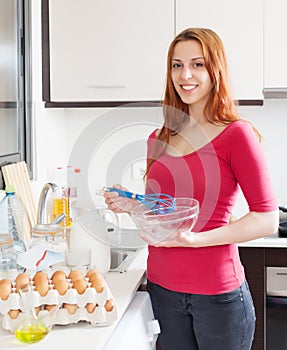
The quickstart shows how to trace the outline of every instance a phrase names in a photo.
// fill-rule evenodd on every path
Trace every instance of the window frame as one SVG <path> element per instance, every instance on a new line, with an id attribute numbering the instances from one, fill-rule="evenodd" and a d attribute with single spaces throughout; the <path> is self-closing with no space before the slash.
<path id="1" fill-rule="evenodd" d="M 28 172 L 31 179 L 33 176 L 33 170 L 32 125 L 32 61 L 31 38 L 31 0 L 16 0 L 17 11 L 17 37 L 18 43 L 17 58 L 18 66 L 17 75 L 19 94 L 19 103 L 17 104 L 18 126 L 18 152 L 0 156 L 0 167 L 9 164 L 21 161 L 26 161 Z M 5 188 L 4 180 L 0 168 L 0 189 Z M 11 106 L 3 102 L 4 108 L 13 108 L 16 106 Z"/>

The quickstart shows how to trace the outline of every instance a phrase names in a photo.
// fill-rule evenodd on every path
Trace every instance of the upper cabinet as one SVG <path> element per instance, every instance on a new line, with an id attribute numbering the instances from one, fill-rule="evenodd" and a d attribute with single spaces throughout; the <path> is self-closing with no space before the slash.
<path id="1" fill-rule="evenodd" d="M 124 101 L 128 102 L 139 101 L 158 101 L 162 99 L 164 88 L 167 48 L 174 35 L 174 0 L 123 0 L 119 1 L 109 0 L 84 0 L 80 1 L 60 0 L 42 0 L 43 58 L 43 99 L 47 102 L 87 102 Z"/>
<path id="2" fill-rule="evenodd" d="M 287 1 L 279 0 L 242 0 L 238 1 L 222 0 L 207 0 L 203 1 L 187 0 L 123 0 L 119 1 L 109 0 L 84 0 L 80 1 L 60 0 L 42 0 L 43 58 L 43 99 L 48 106 L 110 106 L 139 101 L 160 101 L 163 97 L 166 68 L 166 59 L 168 47 L 175 34 L 189 27 L 203 27 L 212 29 L 218 33 L 225 45 L 230 71 L 234 98 L 242 104 L 262 104 L 264 97 L 279 97 L 278 92 L 286 96 L 287 86 L 287 70 L 282 66 L 287 60 L 287 48 L 285 44 Z"/>
<path id="3" fill-rule="evenodd" d="M 206 1 L 184 0 L 178 0 L 176 3 L 176 34 L 187 27 L 203 27 L 212 29 L 220 36 L 224 44 L 226 51 L 229 65 L 234 98 L 240 100 L 263 100 L 263 94 L 263 7 L 262 0 L 248 0 L 232 1 L 228 0 Z"/>
<path id="4" fill-rule="evenodd" d="M 286 23 L 287 1 L 279 0 L 264 0 L 264 38 L 265 42 L 264 51 L 265 61 L 264 88 L 264 93 L 266 97 L 287 97 L 287 71 L 286 67 L 287 57 L 287 49 L 286 40 L 287 28 Z"/>

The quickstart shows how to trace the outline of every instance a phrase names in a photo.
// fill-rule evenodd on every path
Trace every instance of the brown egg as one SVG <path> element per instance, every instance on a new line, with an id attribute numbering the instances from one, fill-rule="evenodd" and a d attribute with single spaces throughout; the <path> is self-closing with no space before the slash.
<path id="1" fill-rule="evenodd" d="M 60 295 L 62 295 L 66 294 L 67 290 L 69 289 L 69 285 L 66 279 L 64 280 L 56 280 L 54 284 L 54 289 L 56 289 Z"/>
<path id="2" fill-rule="evenodd" d="M 83 279 L 78 279 L 80 280 L 76 280 L 73 284 L 73 288 L 76 289 L 79 294 L 83 294 L 87 288 L 88 286 L 88 285 L 87 281 Z"/>
<path id="3" fill-rule="evenodd" d="M 35 285 L 39 283 L 40 281 L 44 281 L 47 280 L 48 282 L 48 278 L 47 274 L 41 271 L 37 272 L 33 277 L 33 280 Z"/>
<path id="4" fill-rule="evenodd" d="M 76 280 L 80 279 L 83 279 L 84 277 L 81 271 L 79 270 L 71 270 L 68 276 L 68 277 L 71 281 L 73 284 Z"/>
<path id="5" fill-rule="evenodd" d="M 39 306 L 37 307 L 35 307 L 35 314 L 38 315 L 41 309 L 41 307 Z"/>
<path id="6" fill-rule="evenodd" d="M 16 277 L 15 281 L 16 285 L 16 292 L 19 292 L 19 289 L 21 289 L 26 286 L 30 284 L 30 276 L 26 273 L 21 273 Z"/>
<path id="7" fill-rule="evenodd" d="M 35 282 L 35 291 L 38 291 L 41 296 L 46 296 L 49 290 L 49 283 L 48 279 L 43 278 L 42 280 L 38 279 L 36 284 Z"/>
<path id="8" fill-rule="evenodd" d="M 77 309 L 77 305 L 76 304 L 72 304 L 64 303 L 63 306 L 63 308 L 67 309 L 67 310 L 69 314 L 73 314 L 75 313 Z"/>
<path id="9" fill-rule="evenodd" d="M 51 279 L 53 284 L 56 282 L 54 281 L 62 280 L 66 280 L 67 277 L 65 272 L 61 270 L 58 270 L 54 272 Z"/>
<path id="10" fill-rule="evenodd" d="M 92 275 L 94 273 L 99 273 L 98 270 L 94 269 L 89 269 L 91 270 L 88 270 L 85 276 L 85 277 L 89 278 L 91 274 Z"/>
<path id="11" fill-rule="evenodd" d="M 115 306 L 114 301 L 113 299 L 110 299 L 106 301 L 104 306 L 107 312 L 111 312 L 113 310 L 114 306 Z"/>
<path id="12" fill-rule="evenodd" d="M 18 316 L 20 312 L 20 310 L 18 309 L 16 310 L 9 310 L 9 311 L 8 313 L 11 319 L 16 319 Z"/>
<path id="13" fill-rule="evenodd" d="M 8 279 L 4 279 L 0 280 L 0 299 L 5 300 L 7 300 L 12 291 L 12 282 Z"/>
<path id="14" fill-rule="evenodd" d="M 94 311 L 98 305 L 94 303 L 87 303 L 85 307 L 88 313 L 90 313 L 94 312 Z"/>
<path id="15" fill-rule="evenodd" d="M 45 310 L 50 311 L 54 309 L 57 305 L 55 304 L 51 304 L 53 305 L 45 305 Z"/>
<path id="16" fill-rule="evenodd" d="M 103 292 L 103 291 L 105 287 L 105 281 L 101 274 L 97 272 L 90 275 L 89 280 L 91 283 L 91 287 L 95 288 L 98 294 L 99 293 Z"/>

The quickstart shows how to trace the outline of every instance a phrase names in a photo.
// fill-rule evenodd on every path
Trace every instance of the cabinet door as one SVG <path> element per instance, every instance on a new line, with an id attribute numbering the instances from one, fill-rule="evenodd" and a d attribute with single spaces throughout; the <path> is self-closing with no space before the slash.
<path id="1" fill-rule="evenodd" d="M 278 89 L 283 88 L 287 89 L 287 71 L 286 67 L 287 55 L 286 37 L 287 31 L 286 20 L 287 6 L 287 2 L 283 0 L 264 0 L 264 27 L 265 35 L 264 39 L 265 43 L 264 51 L 265 61 L 265 89 L 274 88 Z"/>
<path id="2" fill-rule="evenodd" d="M 263 5 L 262 0 L 242 0 L 238 1 L 222 0 L 213 1 L 213 0 L 200 1 L 190 0 L 178 0 L 176 3 L 176 33 L 189 27 L 203 27 L 212 29 L 220 36 L 226 49 L 229 65 L 234 98 L 242 100 L 262 99 L 263 79 Z"/>
<path id="3" fill-rule="evenodd" d="M 174 35 L 174 9 L 173 0 L 123 0 L 119 1 L 109 0 L 84 0 L 80 1 L 60 0 L 49 0 L 50 69 L 50 101 L 134 101 L 157 100 L 162 99 L 165 77 L 166 57 L 168 46 Z"/>

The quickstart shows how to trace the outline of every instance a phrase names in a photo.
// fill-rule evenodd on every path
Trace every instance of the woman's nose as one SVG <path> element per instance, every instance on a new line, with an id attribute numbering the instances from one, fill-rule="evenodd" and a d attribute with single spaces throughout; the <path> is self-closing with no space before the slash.
<path id="1" fill-rule="evenodd" d="M 192 77 L 192 73 L 190 69 L 188 68 L 184 68 L 182 71 L 182 78 L 186 79 L 190 79 Z"/>

